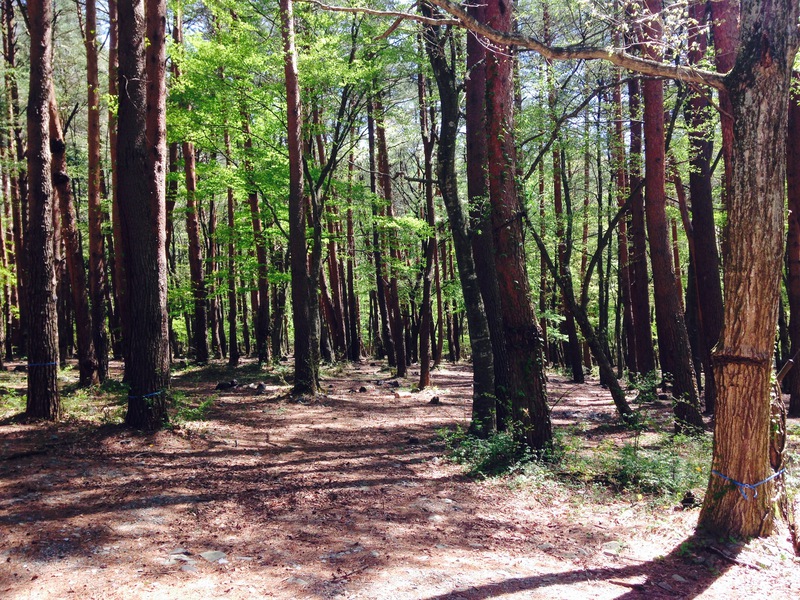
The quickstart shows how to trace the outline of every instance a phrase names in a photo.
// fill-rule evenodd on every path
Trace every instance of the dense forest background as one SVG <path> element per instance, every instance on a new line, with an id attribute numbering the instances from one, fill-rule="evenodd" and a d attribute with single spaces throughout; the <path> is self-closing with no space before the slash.
<path id="1" fill-rule="evenodd" d="M 3 361 L 26 360 L 29 418 L 59 419 L 58 372 L 74 356 L 84 387 L 105 381 L 110 357 L 124 359 L 128 426 L 153 431 L 168 423 L 171 360 L 225 361 L 232 367 L 253 356 L 261 367 L 294 356 L 292 395 L 311 398 L 320 390 L 319 364 L 385 358 L 399 379 L 415 364 L 416 390 L 430 386 L 441 363 L 470 360 L 474 369 L 471 432 L 478 440 L 509 432 L 538 457 L 554 442 L 544 368 L 561 370 L 576 384 L 595 373 L 609 390 L 620 422 L 635 429 L 643 421 L 623 389 L 627 384 L 671 394 L 676 434 L 701 435 L 714 415 L 715 445 L 700 525 L 744 537 L 768 534 L 793 514 L 784 484 L 786 416 L 780 389 L 789 394 L 788 416 L 800 416 L 800 372 L 790 366 L 800 347 L 799 97 L 790 92 L 797 42 L 797 2 L 516 2 L 459 7 L 446 1 L 329 6 L 314 2 L 82 2 L 3 3 L 2 223 L 0 227 Z"/>

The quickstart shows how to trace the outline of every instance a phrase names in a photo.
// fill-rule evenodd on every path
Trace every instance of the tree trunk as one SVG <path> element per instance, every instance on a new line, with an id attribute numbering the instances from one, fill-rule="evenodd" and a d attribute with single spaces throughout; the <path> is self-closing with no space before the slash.
<path id="1" fill-rule="evenodd" d="M 60 415 L 60 402 L 57 378 L 58 345 L 55 279 L 53 247 L 53 190 L 52 186 L 49 123 L 49 108 L 52 83 L 51 39 L 52 33 L 52 4 L 43 0 L 29 0 L 27 7 L 31 42 L 30 59 L 30 82 L 27 114 L 29 198 L 28 205 L 30 211 L 26 236 L 28 255 L 29 281 L 27 303 L 29 308 L 27 328 L 30 333 L 29 339 L 26 416 L 35 419 L 57 420 Z"/>
<path id="2" fill-rule="evenodd" d="M 546 402 L 541 333 L 530 300 L 530 293 L 522 242 L 522 214 L 514 176 L 516 157 L 513 121 L 513 81 L 511 76 L 512 64 L 508 48 L 497 51 L 487 51 L 487 89 L 486 98 L 489 195 L 492 208 L 492 222 L 494 230 L 495 260 L 501 296 L 501 306 L 505 335 L 509 357 L 509 393 L 512 403 L 513 418 L 521 424 L 521 434 L 532 449 L 541 451 L 551 443 L 552 437 L 549 409 Z M 486 9 L 486 19 L 488 24 L 501 31 L 510 31 L 512 6 L 507 0 L 489 0 Z"/>
<path id="3" fill-rule="evenodd" d="M 303 197 L 303 179 L 300 95 L 297 66 L 297 56 L 294 39 L 293 0 L 280 0 L 280 12 L 283 43 L 285 80 L 287 96 L 287 145 L 289 153 L 289 173 L 290 177 L 289 200 L 290 251 L 295 352 L 295 379 L 292 393 L 296 395 L 316 393 L 318 386 L 319 348 L 314 335 L 312 319 L 317 323 L 319 317 L 311 314 L 318 311 L 315 289 L 316 282 L 312 282 L 309 271 L 306 238 L 306 204 Z"/>
<path id="4" fill-rule="evenodd" d="M 421 390 L 431 385 L 431 337 L 433 305 L 431 300 L 434 256 L 436 252 L 437 242 L 435 228 L 433 166 L 433 153 L 434 149 L 433 126 L 428 117 L 428 104 L 426 80 L 421 68 L 417 75 L 420 130 L 423 147 L 423 171 L 425 202 L 424 215 L 431 232 L 424 246 L 425 263 L 423 273 L 423 292 L 420 310 L 419 343 L 419 356 L 420 372 L 418 388 Z"/>
<path id="5" fill-rule="evenodd" d="M 106 379 L 108 372 L 108 339 L 106 330 L 105 291 L 107 285 L 105 269 L 104 244 L 102 225 L 105 217 L 100 202 L 101 151 L 100 132 L 100 93 L 98 67 L 97 17 L 96 0 L 86 0 L 84 41 L 87 59 L 87 87 L 88 91 L 87 110 L 87 142 L 88 164 L 87 190 L 88 200 L 89 242 L 89 297 L 91 304 L 91 334 L 97 362 L 97 377 L 101 382 Z M 76 301 L 76 311 L 82 310 Z"/>
<path id="6" fill-rule="evenodd" d="M 733 112 L 732 186 L 728 198 L 728 224 L 724 254 L 724 327 L 713 359 L 718 392 L 712 472 L 697 526 L 741 539 L 773 533 L 775 524 L 776 483 L 766 480 L 776 474 L 770 465 L 770 379 L 779 300 L 782 251 L 785 161 L 774 159 L 786 153 L 787 107 L 791 70 L 798 44 L 797 23 L 800 6 L 795 0 L 743 1 L 740 42 L 736 65 L 726 81 Z M 735 487 L 730 481 L 759 486 L 757 495 L 750 490 Z"/>
<path id="7" fill-rule="evenodd" d="M 186 225 L 188 241 L 188 254 L 191 284 L 194 308 L 193 342 L 196 362 L 203 364 L 208 362 L 209 354 L 207 335 L 208 330 L 207 313 L 207 293 L 203 269 L 199 229 L 198 208 L 196 197 L 196 189 L 197 185 L 194 150 L 193 144 L 184 141 L 182 145 L 186 191 L 187 208 L 186 213 Z"/>
<path id="8" fill-rule="evenodd" d="M 675 405 L 676 430 L 703 428 L 703 421 L 699 409 L 699 401 L 692 373 L 691 352 L 673 265 L 666 213 L 664 116 L 663 83 L 660 79 L 646 79 L 643 84 L 644 103 L 645 165 L 646 222 L 653 274 L 653 284 L 660 358 L 664 377 L 672 376 Z M 648 19 L 643 26 L 644 56 L 653 60 L 660 59 L 660 52 L 648 43 L 658 43 L 661 39 L 661 24 L 655 19 Z M 647 0 L 648 11 L 654 15 L 659 13 L 662 5 L 661 0 Z"/>
<path id="9" fill-rule="evenodd" d="M 640 79 L 631 77 L 628 84 L 628 92 L 630 107 L 630 146 L 629 169 L 629 187 L 634 195 L 631 204 L 631 223 L 629 234 L 631 242 L 630 271 L 631 300 L 636 342 L 636 367 L 639 374 L 653 373 L 656 367 L 652 336 L 650 302 L 649 279 L 647 260 L 647 247 L 644 200 L 640 185 L 641 181 L 642 126 L 640 104 Z"/>
<path id="10" fill-rule="evenodd" d="M 235 238 L 235 199 L 233 187 L 227 187 L 227 207 L 228 243 L 227 251 L 228 261 L 228 269 L 227 286 L 229 310 L 228 316 L 229 336 L 229 347 L 230 347 L 228 364 L 233 367 L 239 364 L 240 357 L 237 333 L 237 306 L 236 283 Z M 231 147 L 229 131 L 226 127 L 224 137 L 228 166 L 230 166 Z"/>
<path id="11" fill-rule="evenodd" d="M 93 330 L 87 291 L 85 266 L 77 226 L 76 212 L 67 167 L 65 152 L 66 148 L 56 102 L 55 89 L 52 89 L 49 104 L 49 125 L 52 181 L 58 195 L 60 212 L 61 230 L 65 248 L 66 264 L 69 278 L 76 325 L 79 370 L 79 384 L 83 387 L 99 383 L 98 363 L 93 342 Z"/>
<path id="12" fill-rule="evenodd" d="M 346 221 L 347 231 L 347 277 L 347 290 L 349 317 L 348 342 L 349 359 L 354 362 L 360 361 L 362 346 L 359 303 L 355 291 L 355 242 L 352 203 L 352 196 L 348 193 L 348 200 Z M 352 187 L 353 174 L 355 167 L 355 155 L 351 151 L 348 166 L 348 188 Z"/>
<path id="13" fill-rule="evenodd" d="M 124 333 L 127 339 L 126 372 L 130 386 L 126 424 L 137 429 L 153 430 L 162 427 L 168 418 L 166 397 L 169 385 L 169 346 L 167 322 L 165 237 L 166 233 L 165 182 L 165 34 L 166 6 L 164 0 L 147 0 L 145 23 L 145 3 L 141 0 L 124 0 L 119 3 L 119 45 L 120 49 L 119 84 L 128 92 L 119 96 L 118 125 L 118 194 L 127 302 L 128 326 Z"/>
<path id="14" fill-rule="evenodd" d="M 439 31 L 430 27 L 425 27 L 425 45 L 440 95 L 441 119 L 436 171 L 439 187 L 447 212 L 455 250 L 458 256 L 458 272 L 464 298 L 473 362 L 473 401 L 471 429 L 476 435 L 487 436 L 496 430 L 494 363 L 492 353 L 492 345 L 467 227 L 467 218 L 458 197 L 458 181 L 455 164 L 460 113 L 455 71 L 456 65 L 447 63 L 444 41 Z M 440 262 L 446 280 L 447 262 L 443 256 Z M 481 165 L 472 165 L 470 169 L 485 168 Z M 448 340 L 452 339 L 448 319 Z M 454 349 L 454 341 L 449 344 L 452 353 Z M 424 3 L 421 10 L 430 10 Z"/>
<path id="15" fill-rule="evenodd" d="M 395 267 L 387 265 L 389 280 L 386 290 L 389 323 L 395 354 L 396 376 L 405 378 L 407 371 L 404 332 Z M 384 124 L 384 112 L 379 92 L 374 100 L 375 116 L 375 132 L 380 190 L 382 195 L 386 202 L 387 217 L 393 218 L 394 214 L 392 201 L 392 184 Z M 398 258 L 395 235 L 391 232 L 388 240 L 391 256 L 396 262 Z"/>

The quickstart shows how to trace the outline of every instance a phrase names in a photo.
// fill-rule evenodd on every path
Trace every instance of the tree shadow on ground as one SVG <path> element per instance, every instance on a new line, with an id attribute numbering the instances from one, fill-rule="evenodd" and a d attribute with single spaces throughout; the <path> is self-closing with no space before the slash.
<path id="1" fill-rule="evenodd" d="M 696 598 L 706 591 L 733 566 L 737 564 L 758 570 L 757 566 L 738 560 L 742 545 L 716 543 L 704 534 L 695 533 L 678 544 L 668 555 L 634 565 L 584 568 L 555 573 L 545 573 L 537 576 L 509 578 L 496 582 L 427 597 L 423 600 L 481 600 L 504 596 L 511 593 L 530 592 L 555 593 L 550 588 L 573 585 L 577 582 L 604 582 L 629 590 L 616 597 L 617 600 L 625 600 L 645 598 Z"/>

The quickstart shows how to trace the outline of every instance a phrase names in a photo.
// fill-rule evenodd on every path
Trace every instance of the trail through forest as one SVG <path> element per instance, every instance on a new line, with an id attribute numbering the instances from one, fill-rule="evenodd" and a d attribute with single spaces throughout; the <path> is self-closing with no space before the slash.
<path id="1" fill-rule="evenodd" d="M 783 534 L 745 545 L 690 537 L 699 510 L 683 510 L 631 494 L 528 475 L 482 481 L 464 476 L 464 467 L 443 459 L 445 447 L 437 429 L 469 424 L 472 379 L 466 365 L 435 371 L 435 388 L 410 392 L 410 380 L 396 380 L 376 362 L 326 372 L 324 395 L 291 403 L 279 370 L 267 375 L 248 365 L 232 371 L 220 364 L 177 372 L 172 385 L 188 406 L 213 398 L 201 420 L 180 420 L 175 428 L 150 435 L 76 418 L 57 425 L 26 425 L 7 417 L 0 425 L 0 595 L 4 598 L 384 598 L 388 599 L 579 598 L 800 598 L 800 566 Z M 579 387 L 551 374 L 549 384 L 555 428 L 579 431 L 585 447 L 628 442 L 632 434 L 616 427 L 610 395 L 594 379 Z M 217 391 L 215 386 L 236 376 L 239 386 Z M 110 419 L 115 405 L 95 408 Z M 2 373 L 3 382 L 13 388 L 13 374 Z"/>

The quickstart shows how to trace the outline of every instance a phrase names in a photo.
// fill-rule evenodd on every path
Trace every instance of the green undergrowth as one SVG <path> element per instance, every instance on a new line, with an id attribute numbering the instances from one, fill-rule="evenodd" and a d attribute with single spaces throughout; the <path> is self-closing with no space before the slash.
<path id="1" fill-rule="evenodd" d="M 590 443 L 579 426 L 556 431 L 553 445 L 542 459 L 536 459 L 516 438 L 513 430 L 495 434 L 487 439 L 477 438 L 461 428 L 440 431 L 448 459 L 465 467 L 467 473 L 474 477 L 508 476 L 515 486 L 561 485 L 567 487 L 580 487 L 603 488 L 612 493 L 645 496 L 657 501 L 672 502 L 689 490 L 702 491 L 706 486 L 711 458 L 711 434 L 693 437 L 657 432 L 647 433 L 633 432 L 629 439 L 607 439 L 597 444 Z"/>

